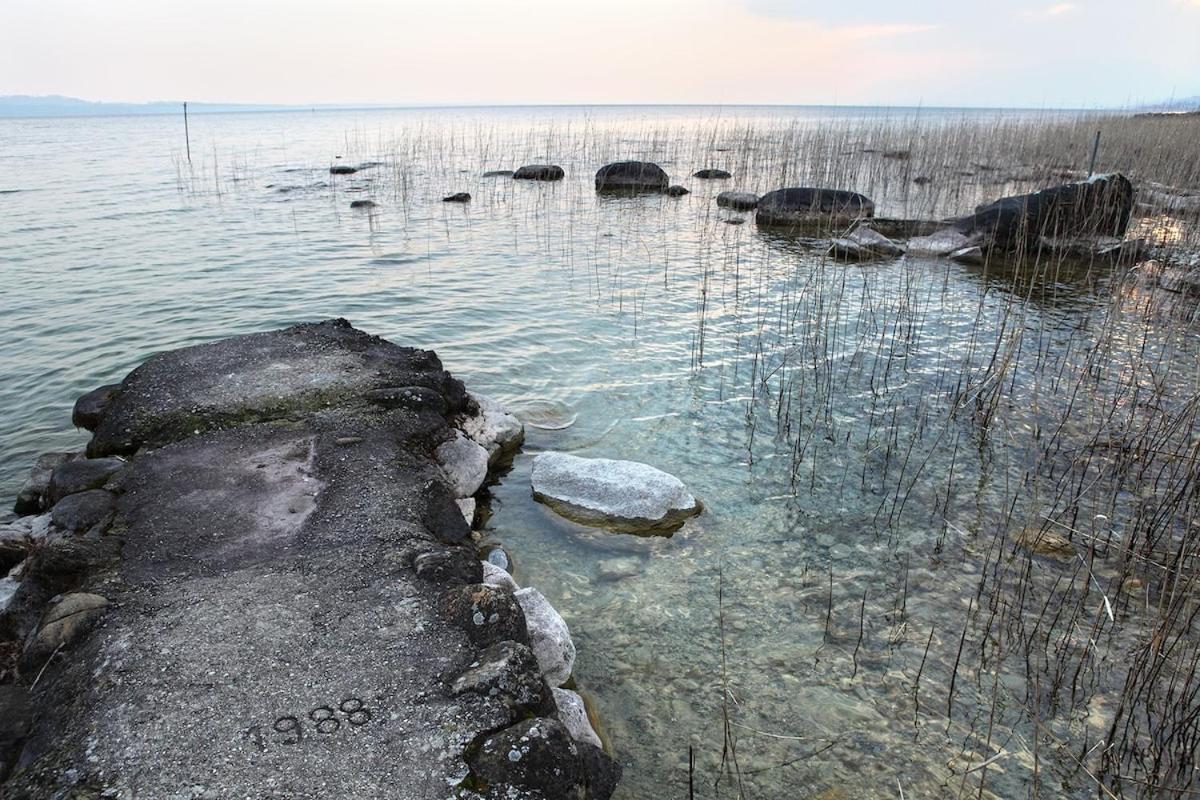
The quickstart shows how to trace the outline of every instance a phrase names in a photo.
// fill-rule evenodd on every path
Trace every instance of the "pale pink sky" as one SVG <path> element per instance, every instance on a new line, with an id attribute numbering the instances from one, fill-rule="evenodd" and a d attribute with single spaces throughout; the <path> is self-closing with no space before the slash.
<path id="1" fill-rule="evenodd" d="M 266 103 L 843 103 L 1066 106 L 1123 105 L 1200 94 L 1200 0 L 1075 0 L 1071 2 L 1005 1 L 862 0 L 840 3 L 789 0 L 346 0 L 0 0 L 0 94 L 58 94 L 113 101 L 177 100 Z"/>

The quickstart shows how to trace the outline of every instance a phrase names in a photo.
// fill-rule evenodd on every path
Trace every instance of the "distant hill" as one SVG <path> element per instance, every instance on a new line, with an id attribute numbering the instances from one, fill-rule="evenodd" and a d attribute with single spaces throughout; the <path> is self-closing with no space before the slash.
<path id="1" fill-rule="evenodd" d="M 96 102 L 58 95 L 34 96 L 17 95 L 13 96 L 0 96 L 0 117 L 38 117 L 124 115 L 134 114 L 147 115 L 181 114 L 183 101 L 160 101 L 148 103 L 122 103 Z M 188 103 L 189 113 L 245 112 L 289 110 L 308 110 L 308 106 Z"/>

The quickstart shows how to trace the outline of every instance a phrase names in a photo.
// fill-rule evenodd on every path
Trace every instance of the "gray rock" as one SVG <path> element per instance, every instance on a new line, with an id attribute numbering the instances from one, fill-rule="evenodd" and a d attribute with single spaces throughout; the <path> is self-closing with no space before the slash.
<path id="1" fill-rule="evenodd" d="M 468 526 L 473 526 L 477 508 L 477 501 L 472 497 L 467 498 L 458 498 L 455 501 L 462 513 L 464 519 Z"/>
<path id="2" fill-rule="evenodd" d="M 520 588 L 508 571 L 489 561 L 481 561 L 482 576 L 481 583 L 515 593 Z"/>
<path id="3" fill-rule="evenodd" d="M 115 497 L 110 492 L 96 489 L 73 494 L 58 502 L 51 510 L 51 520 L 56 528 L 72 533 L 79 534 L 86 532 L 98 526 L 102 527 L 110 520 L 115 509 Z"/>
<path id="4" fill-rule="evenodd" d="M 679 528 L 687 518 L 700 513 L 703 508 L 679 479 L 644 463 L 609 459 L 588 459 L 561 453 L 545 453 L 535 457 L 532 472 L 533 498 L 548 505 L 560 514 L 583 524 L 642 533 L 669 532 Z"/>
<path id="5" fill-rule="evenodd" d="M 472 643 L 478 647 L 486 647 L 502 641 L 510 640 L 524 643 L 531 640 L 522 606 L 511 591 L 483 584 L 475 584 L 452 590 L 447 594 L 443 602 L 446 614 L 455 625 L 465 632 Z"/>
<path id="6" fill-rule="evenodd" d="M 726 170 L 711 168 L 705 168 L 697 171 L 693 173 L 693 177 L 701 179 L 727 179 L 732 178 L 732 174 Z"/>
<path id="7" fill-rule="evenodd" d="M 595 189 L 599 192 L 633 193 L 640 192 L 662 192 L 668 189 L 669 179 L 665 171 L 656 164 L 650 162 L 624 161 L 605 165 L 598 170 L 595 176 Z"/>
<path id="8" fill-rule="evenodd" d="M 465 203 L 470 202 L 471 198 L 470 194 L 466 192 L 458 192 L 447 196 L 443 197 L 443 202 L 456 203 Z"/>
<path id="9" fill-rule="evenodd" d="M 575 741 L 590 744 L 599 748 L 603 746 L 600 738 L 591 725 L 583 698 L 577 693 L 571 690 L 553 687 L 552 692 L 557 711 L 557 717 Z"/>
<path id="10" fill-rule="evenodd" d="M 54 468 L 46 493 L 46 503 L 52 506 L 67 496 L 81 492 L 104 487 L 126 464 L 124 460 L 113 457 L 106 458 L 71 460 Z"/>
<path id="11" fill-rule="evenodd" d="M 353 200 L 348 206 L 353 210 L 363 210 L 375 208 L 377 205 L 375 201 L 367 199 L 359 199 L 357 200 Z"/>
<path id="12" fill-rule="evenodd" d="M 671 185 L 666 190 L 666 195 L 673 197 L 680 197 L 688 194 L 691 192 L 687 188 L 680 185 Z"/>
<path id="13" fill-rule="evenodd" d="M 451 683 L 451 690 L 454 695 L 470 692 L 496 699 L 514 712 L 513 721 L 520 715 L 531 714 L 537 715 L 549 712 L 552 706 L 550 690 L 540 676 L 536 659 L 529 647 L 516 641 L 503 641 L 490 646 L 481 651 L 475 661 Z"/>
<path id="14" fill-rule="evenodd" d="M 520 166 L 511 176 L 517 180 L 555 181 L 562 180 L 565 176 L 565 172 L 562 167 L 555 165 L 536 164 Z"/>
<path id="15" fill-rule="evenodd" d="M 472 771 L 487 783 L 504 784 L 539 791 L 547 798 L 568 798 L 572 791 L 584 787 L 586 780 L 579 751 L 566 728 L 556 718 L 536 717 L 519 723 L 485 738 L 471 762 Z"/>
<path id="16" fill-rule="evenodd" d="M 44 499 L 54 469 L 70 460 L 82 458 L 82 454 L 57 452 L 51 452 L 39 456 L 30 474 L 19 491 L 14 506 L 15 513 L 22 515 L 35 514 L 47 508 Z"/>
<path id="17" fill-rule="evenodd" d="M 354 174 L 359 171 L 359 167 L 347 164 L 335 164 L 330 167 L 330 174 L 335 175 L 347 175 Z"/>
<path id="18" fill-rule="evenodd" d="M 740 191 L 725 191 L 717 195 L 716 202 L 719 207 L 726 207 L 741 211 L 746 211 L 755 209 L 759 202 L 759 197 L 755 193 Z"/>
<path id="19" fill-rule="evenodd" d="M 467 498 L 475 494 L 483 485 L 488 475 L 489 455 L 486 449 L 476 442 L 456 430 L 452 438 L 437 447 L 435 455 L 450 488 L 456 498 Z"/>
<path id="20" fill-rule="evenodd" d="M 1007 252 L 1034 251 L 1043 237 L 1057 238 L 1110 236 L 1123 237 L 1132 214 L 1135 193 L 1132 183 L 1122 174 L 1095 175 L 1087 180 L 1053 187 L 1029 194 L 1008 197 L 977 207 L 974 214 L 955 220 L 952 226 L 957 232 L 972 238 L 986 250 L 997 249 Z"/>
<path id="21" fill-rule="evenodd" d="M 946 256 L 956 251 L 966 248 L 978 246 L 978 242 L 957 230 L 949 229 L 944 229 L 927 236 L 917 237 L 910 239 L 907 244 L 908 255 L 939 256 Z"/>
<path id="22" fill-rule="evenodd" d="M 72 421 L 74 425 L 91 431 L 95 429 L 112 400 L 120 392 L 121 384 L 109 384 L 91 391 L 78 398 L 73 408 Z"/>
<path id="23" fill-rule="evenodd" d="M 542 676 L 553 687 L 561 686 L 571 677 L 576 656 L 576 649 L 565 621 L 544 596 L 536 588 L 528 587 L 513 593 L 524 614 L 530 645 L 538 661 Z"/>
<path id="24" fill-rule="evenodd" d="M 821 188 L 793 187 L 773 191 L 761 196 L 757 207 L 755 220 L 759 226 L 775 228 L 806 228 L 817 226 L 824 228 L 841 227 L 874 216 L 874 204 L 869 198 L 854 192 Z"/>

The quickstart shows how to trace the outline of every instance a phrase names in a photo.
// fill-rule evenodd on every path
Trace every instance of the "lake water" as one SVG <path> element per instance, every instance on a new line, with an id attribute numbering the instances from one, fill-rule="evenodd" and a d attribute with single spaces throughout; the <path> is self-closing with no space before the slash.
<path id="1" fill-rule="evenodd" d="M 996 658 L 964 628 L 996 586 L 996 533 L 1047 508 L 1030 482 L 1041 427 L 1063 418 L 1064 439 L 1085 420 L 1060 413 L 1065 394 L 1032 388 L 1050 374 L 1075 374 L 1100 336 L 1110 336 L 1105 363 L 1141 381 L 1136 355 L 1150 350 L 1171 385 L 1195 385 L 1193 331 L 1148 328 L 1141 307 L 1113 311 L 1107 273 L 1065 274 L 1029 286 L 1005 274 L 945 262 L 900 259 L 859 266 L 832 263 L 820 249 L 756 232 L 752 217 L 716 209 L 714 194 L 733 187 L 763 192 L 823 171 L 874 197 L 882 214 L 949 214 L 1017 187 L 981 172 L 946 189 L 913 187 L 914 170 L 944 166 L 863 153 L 862 140 L 908 125 L 986 124 L 1017 113 L 862 109 L 535 108 L 193 115 L 189 167 L 180 118 L 0 119 L 0 495 L 12 497 L 37 453 L 84 444 L 69 422 L 75 397 L 123 375 L 156 351 L 337 315 L 395 342 L 434 349 L 466 385 L 528 413 L 554 409 L 577 420 L 564 430 L 529 429 L 525 450 L 495 491 L 486 537 L 511 551 L 520 583 L 538 586 L 566 617 L 578 645 L 577 679 L 626 773 L 619 798 L 687 797 L 689 746 L 696 757 L 695 796 L 736 796 L 736 778 L 715 787 L 725 744 L 733 740 L 743 791 L 751 797 L 1026 797 L 1038 774 L 1043 796 L 1095 796 L 1096 788 L 1071 760 L 1105 735 L 1105 708 L 1123 679 L 1120 657 L 1139 628 L 1135 608 L 1104 629 L 1098 656 L 1069 706 L 1030 700 L 1028 659 Z M 680 476 L 708 508 L 672 537 L 647 539 L 588 531 L 557 518 L 529 497 L 530 457 L 543 449 L 645 461 Z M 599 198 L 591 189 L 595 168 L 622 158 L 652 158 L 693 191 L 685 197 Z M 1076 564 L 1038 563 L 1031 584 L 1086 607 L 1085 629 L 1100 613 Z M 856 147 L 832 167 L 796 159 L 792 142 L 817 142 L 822 129 Z M 567 180 L 546 184 L 480 177 L 484 171 L 542 162 L 563 165 Z M 988 437 L 968 412 L 951 419 L 949 405 L 962 397 L 998 399 Z M 706 182 L 687 177 L 707 165 L 733 168 L 735 180 Z M 329 176 L 339 162 L 380 162 L 352 176 Z M 1053 671 L 1055 641 L 1048 639 L 1032 670 Z M 1029 706 L 1047 707 L 1040 750 Z M 1087 390 L 1097 409 L 1123 385 Z M 997 354 L 1016 353 L 1006 374 L 989 373 Z M 1123 576 L 1096 563 L 1094 579 L 1107 586 Z M 467 206 L 439 201 L 457 190 L 474 195 Z M 378 203 L 368 214 L 348 207 L 365 197 Z"/>

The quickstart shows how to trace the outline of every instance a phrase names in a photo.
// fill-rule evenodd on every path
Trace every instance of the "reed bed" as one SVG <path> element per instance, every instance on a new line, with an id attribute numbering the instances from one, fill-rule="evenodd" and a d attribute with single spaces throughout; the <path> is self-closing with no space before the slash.
<path id="1" fill-rule="evenodd" d="M 465 184 L 512 224 L 514 247 L 534 245 L 543 259 L 578 272 L 605 311 L 645 326 L 648 306 L 681 287 L 690 294 L 692 370 L 744 394 L 745 469 L 783 470 L 797 503 L 818 493 L 869 499 L 874 512 L 861 524 L 892 567 L 869 585 L 840 581 L 832 564 L 812 564 L 813 640 L 849 691 L 861 687 L 911 734 L 911 748 L 930 753 L 926 766 L 894 796 L 1180 798 L 1200 796 L 1200 573 L 1200 321 L 1188 282 L 1200 250 L 1199 218 L 1174 202 L 1200 193 L 1200 117 L 1051 112 L 969 115 L 912 111 L 818 119 L 724 113 L 684 123 L 649 116 L 637 126 L 584 115 L 574 123 L 521 124 L 416 122 L 399 129 L 353 130 L 329 154 L 349 163 L 379 162 L 348 181 L 329 178 L 327 163 L 306 165 L 296 182 L 338 204 L 358 195 L 389 203 L 413 226 L 437 227 L 430 203 Z M 710 206 L 696 214 L 694 240 L 673 242 L 640 205 L 614 206 L 596 230 L 580 223 L 575 208 L 597 213 L 589 175 L 602 163 L 629 158 L 656 161 L 681 181 L 695 169 L 716 165 L 734 172 L 736 188 L 760 192 L 791 185 L 852 189 L 874 198 L 880 215 L 933 220 L 963 214 L 984 201 L 1087 177 L 1096 131 L 1101 132 L 1096 171 L 1126 173 L 1142 193 L 1130 235 L 1148 239 L 1150 258 L 1118 266 L 1042 255 L 968 268 L 938 260 L 904 259 L 883 269 L 836 264 L 813 241 L 756 234 Z M 753 696 L 738 695 L 738 656 L 727 644 L 728 598 L 738 590 L 723 573 L 717 586 L 720 663 L 713 737 L 700 740 L 681 779 L 703 796 L 777 796 L 780 783 L 845 747 L 852 736 L 815 737 L 797 752 L 793 732 L 756 728 Z M 180 191 L 195 198 L 249 190 L 256 170 L 245 154 L 214 154 L 179 170 Z M 518 195 L 512 181 L 481 182 L 484 170 L 541 162 L 562 164 L 572 178 L 532 198 Z M 966 565 L 957 595 L 919 584 L 958 564 Z M 747 767 L 756 746 L 773 765 Z"/>

